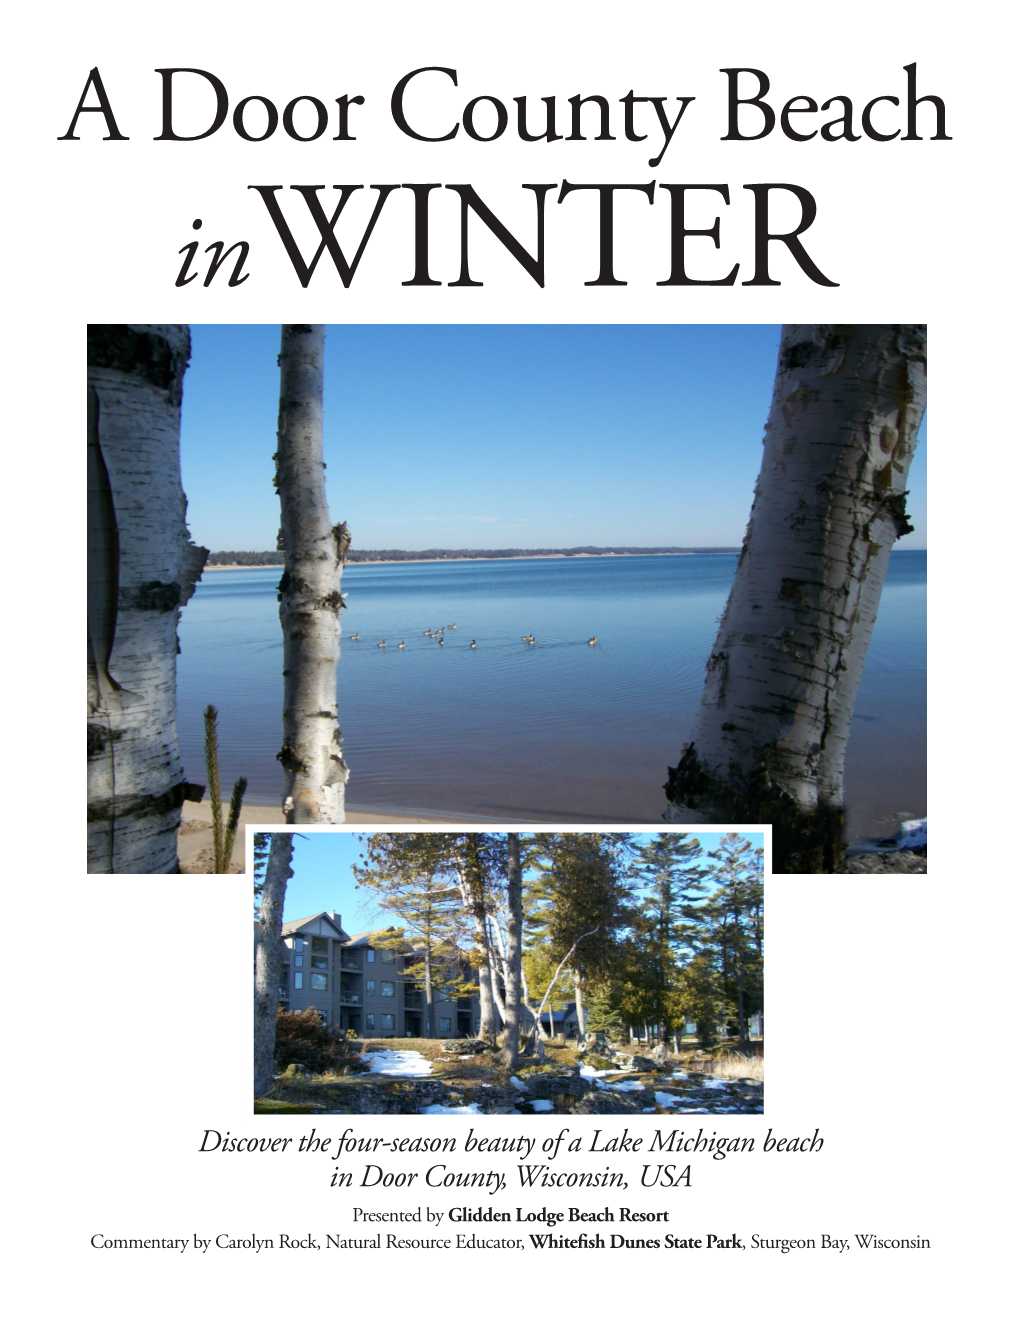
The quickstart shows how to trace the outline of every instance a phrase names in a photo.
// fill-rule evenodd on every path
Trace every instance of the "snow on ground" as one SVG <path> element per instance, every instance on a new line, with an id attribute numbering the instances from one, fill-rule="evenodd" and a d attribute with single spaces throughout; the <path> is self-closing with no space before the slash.
<path id="1" fill-rule="evenodd" d="M 657 1091 L 654 1094 L 657 1105 L 664 1107 L 671 1107 L 678 1103 L 678 1099 L 674 1094 Z"/>
<path id="2" fill-rule="evenodd" d="M 385 1076 L 401 1076 L 405 1077 L 426 1076 L 432 1074 L 432 1063 L 417 1051 L 407 1051 L 381 1050 L 366 1054 L 365 1058 L 369 1063 L 371 1072 Z"/>
<path id="3" fill-rule="evenodd" d="M 710 1077 L 699 1081 L 698 1085 L 704 1089 L 723 1089 L 733 1084 L 732 1080 L 721 1078 Z"/>
<path id="4" fill-rule="evenodd" d="M 420 1108 L 418 1112 L 424 1115 L 451 1115 L 478 1114 L 482 1112 L 476 1102 L 469 1105 L 457 1106 L 446 1106 L 439 1104 L 433 1104 Z"/>
<path id="5" fill-rule="evenodd" d="M 527 1089 L 525 1083 L 520 1078 L 515 1075 L 510 1075 L 510 1084 L 520 1091 L 524 1091 Z"/>
<path id="6" fill-rule="evenodd" d="M 552 1112 L 554 1108 L 553 1101 L 546 1099 L 536 1099 L 531 1101 L 532 1108 L 536 1112 Z"/>

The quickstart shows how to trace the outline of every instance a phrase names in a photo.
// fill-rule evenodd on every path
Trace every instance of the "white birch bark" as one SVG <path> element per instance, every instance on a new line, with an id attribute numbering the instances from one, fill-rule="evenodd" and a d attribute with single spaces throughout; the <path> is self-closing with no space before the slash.
<path id="1" fill-rule="evenodd" d="M 272 836 L 262 892 L 256 946 L 254 997 L 254 1093 L 256 1098 L 266 1093 L 272 1085 L 276 1026 L 282 960 L 281 941 L 284 905 L 287 883 L 293 874 L 292 867 L 293 835 L 288 832 L 275 832 Z"/>
<path id="2" fill-rule="evenodd" d="M 926 337 L 923 325 L 797 325 L 784 328 L 760 475 L 734 583 L 710 659 L 700 709 L 677 766 L 669 770 L 667 820 L 676 823 L 772 822 L 775 871 L 830 873 L 842 865 L 844 815 L 843 766 L 850 725 L 893 543 L 909 528 L 905 513 L 906 482 L 926 399 Z"/>
<path id="3" fill-rule="evenodd" d="M 283 746 L 278 756 L 285 773 L 283 812 L 288 823 L 344 823 L 344 787 L 349 774 L 342 753 L 337 704 L 337 667 L 340 651 L 341 572 L 349 538 L 345 524 L 331 524 L 326 496 L 323 454 L 322 417 L 324 327 L 320 325 L 286 325 L 282 328 L 280 361 L 281 381 L 276 478 L 281 504 L 280 548 L 284 551 L 285 565 L 279 588 L 280 614 L 284 651 Z"/>
<path id="4" fill-rule="evenodd" d="M 574 968 L 575 1004 L 578 1027 L 579 1039 L 582 1043 L 585 1038 L 585 1020 L 583 1002 L 583 987 L 581 973 Z"/>
<path id="5" fill-rule="evenodd" d="M 186 325 L 96 325 L 88 328 L 88 872 L 137 874 L 178 872 L 177 835 L 182 800 L 201 800 L 202 787 L 185 784 L 180 762 L 176 724 L 176 681 L 177 629 L 181 608 L 190 598 L 209 551 L 191 543 L 185 522 L 186 502 L 181 485 L 179 443 L 182 380 L 190 352 L 190 334 Z"/>
<path id="6" fill-rule="evenodd" d="M 481 961 L 477 969 L 480 1025 L 479 1036 L 483 1039 L 494 1039 L 500 1028 L 500 1022 L 494 1001 L 493 983 L 490 971 L 491 957 L 484 898 L 477 883 L 473 883 L 466 875 L 462 867 L 457 868 L 458 883 L 464 908 L 474 921 L 477 944 Z"/>

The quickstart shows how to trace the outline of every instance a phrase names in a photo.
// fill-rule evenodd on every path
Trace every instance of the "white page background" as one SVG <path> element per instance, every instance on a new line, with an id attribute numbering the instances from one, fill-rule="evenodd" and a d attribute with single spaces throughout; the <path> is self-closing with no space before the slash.
<path id="1" fill-rule="evenodd" d="M 8 781 L 14 974 L 9 1001 L 7 1112 L 18 1311 L 125 1315 L 378 1306 L 436 1317 L 467 1307 L 502 1317 L 562 1307 L 781 1311 L 783 1315 L 945 1314 L 997 1304 L 1012 1123 L 1009 967 L 1015 876 L 1011 845 L 1014 629 L 1006 590 L 1014 418 L 1010 403 L 1014 209 L 1007 31 L 1000 7 L 980 2 L 955 11 L 891 3 L 847 7 L 555 4 L 183 5 L 54 5 L 10 20 L 6 233 L 9 500 Z M 501 1196 L 333 1191 L 323 1156 L 198 1155 L 202 1131 L 304 1134 L 314 1119 L 255 1120 L 250 1113 L 250 889 L 239 879 L 84 876 L 77 643 L 84 620 L 81 386 L 86 322 L 302 321 L 928 321 L 931 341 L 931 875 L 778 878 L 767 885 L 769 1064 L 765 1117 L 706 1118 L 705 1128 L 740 1135 L 824 1135 L 821 1154 L 694 1158 L 690 1190 L 634 1192 L 642 1157 L 613 1163 L 632 1180 L 630 1193 L 534 1193 Z M 617 201 L 617 273 L 626 288 L 583 288 L 597 273 L 593 197 L 547 203 L 547 286 L 543 291 L 472 221 L 472 272 L 484 288 L 401 289 L 413 270 L 409 193 L 389 199 L 350 291 L 328 266 L 302 291 L 249 183 L 470 183 L 530 249 L 535 205 L 521 182 L 728 182 L 721 253 L 692 239 L 690 270 L 715 276 L 752 259 L 749 182 L 796 182 L 814 193 L 819 215 L 804 244 L 838 289 L 816 287 L 779 251 L 776 288 L 655 288 L 669 271 L 667 199 Z M 357 1235 L 350 1209 L 493 1204 L 668 1209 L 677 1236 L 928 1236 L 931 1251 L 682 1252 L 394 1252 L 94 1251 L 89 1237 Z M 450 124 L 473 95 L 556 97 L 637 94 L 696 97 L 660 166 L 647 166 L 660 141 L 520 144 L 510 130 L 499 142 L 416 143 L 396 132 L 387 108 L 397 78 L 425 64 L 457 68 L 459 88 L 434 74 L 433 123 Z M 943 97 L 953 142 L 873 143 L 724 142 L 724 66 L 766 70 L 776 108 L 793 95 L 903 96 L 910 61 L 918 62 L 919 91 Z M 355 142 L 241 142 L 228 126 L 203 143 L 159 143 L 159 66 L 207 68 L 240 96 L 366 95 L 351 116 Z M 651 1132 L 657 1119 L 350 1119 L 360 1133 L 517 1134 Z M 247 283 L 173 286 L 195 216 L 204 240 L 251 241 Z M 127 143 L 100 142 L 100 115 L 81 116 L 78 143 L 61 142 L 91 66 L 98 65 Z M 456 279 L 458 230 L 455 195 L 435 193 L 432 276 Z M 380 1157 L 388 1169 L 513 1167 L 512 1157 Z M 600 1170 L 608 1161 L 593 1153 L 560 1166 Z"/>

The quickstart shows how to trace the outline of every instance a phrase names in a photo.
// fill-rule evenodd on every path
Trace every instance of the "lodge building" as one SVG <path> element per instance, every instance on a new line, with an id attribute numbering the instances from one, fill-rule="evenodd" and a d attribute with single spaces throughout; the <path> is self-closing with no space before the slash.
<path id="1" fill-rule="evenodd" d="M 379 944 L 393 933 L 388 929 L 349 936 L 335 910 L 283 924 L 279 1005 L 290 1012 L 301 1012 L 312 1006 L 327 1023 L 365 1037 L 422 1037 L 425 1032 L 425 993 L 405 971 L 405 955 Z M 434 1004 L 435 1038 L 473 1037 L 481 1027 L 478 997 L 445 1000 L 437 990 Z"/>

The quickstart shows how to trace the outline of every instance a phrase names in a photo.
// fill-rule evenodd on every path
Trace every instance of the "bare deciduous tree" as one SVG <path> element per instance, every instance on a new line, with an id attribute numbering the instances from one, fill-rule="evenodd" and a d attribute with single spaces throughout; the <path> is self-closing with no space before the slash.
<path id="1" fill-rule="evenodd" d="M 262 890 L 256 946 L 254 1000 L 254 1094 L 256 1098 L 265 1094 L 272 1086 L 277 1014 L 282 961 L 281 944 L 284 905 L 287 883 L 293 874 L 291 863 L 294 839 L 290 832 L 277 832 L 272 835 Z"/>
<path id="2" fill-rule="evenodd" d="M 773 867 L 778 872 L 830 873 L 841 867 L 844 843 L 843 766 L 851 721 L 892 546 L 910 528 L 905 509 L 906 482 L 926 399 L 926 327 L 915 325 L 794 325 L 784 327 L 760 476 L 733 587 L 708 664 L 705 687 L 693 730 L 665 787 L 670 804 L 663 818 L 672 822 L 760 822 L 773 824 Z"/>
<path id="3" fill-rule="evenodd" d="M 523 924 L 522 868 L 520 834 L 507 833 L 507 905 L 506 978 L 504 998 L 504 1030 L 501 1060 L 504 1066 L 511 1071 L 517 1069 L 520 1038 L 521 976 Z"/>
<path id="4" fill-rule="evenodd" d="M 337 667 L 339 655 L 342 568 L 350 539 L 345 523 L 331 524 L 325 489 L 322 423 L 324 326 L 320 325 L 283 325 L 280 358 L 281 380 L 276 477 L 281 504 L 280 547 L 286 560 L 279 588 L 280 614 L 284 651 L 283 745 L 278 757 L 285 772 L 284 811 L 288 823 L 343 823 L 344 791 L 349 772 L 343 758 L 337 708 Z"/>
<path id="5" fill-rule="evenodd" d="M 186 784 L 180 762 L 176 722 L 177 627 L 181 609 L 191 596 L 209 551 L 192 544 L 185 523 L 186 503 L 181 484 L 179 447 L 182 382 L 191 349 L 187 325 L 90 325 L 88 341 L 88 866 L 90 873 L 177 873 L 177 836 L 182 800 L 201 800 L 202 787 Z"/>

